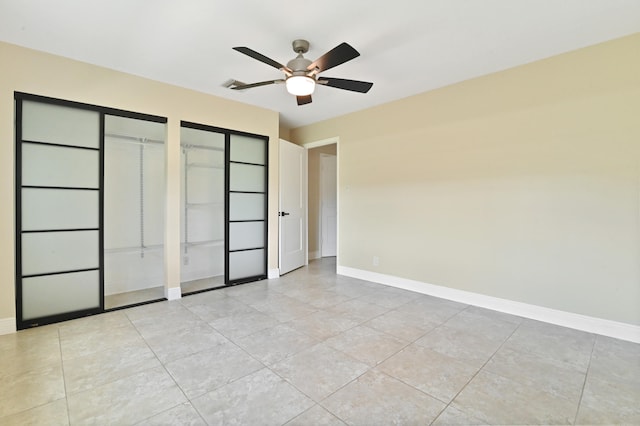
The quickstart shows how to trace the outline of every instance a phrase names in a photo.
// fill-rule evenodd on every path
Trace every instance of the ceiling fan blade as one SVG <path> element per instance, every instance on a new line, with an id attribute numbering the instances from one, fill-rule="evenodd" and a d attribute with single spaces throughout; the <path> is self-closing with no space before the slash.
<path id="1" fill-rule="evenodd" d="M 308 96 L 297 96 L 297 102 L 299 106 L 311 103 L 312 102 L 312 98 L 311 95 L 306 95 Z"/>
<path id="2" fill-rule="evenodd" d="M 344 42 L 326 53 L 308 66 L 307 69 L 310 71 L 316 68 L 318 69 L 318 73 L 332 68 L 360 56 L 360 54 L 351 46 Z"/>
<path id="3" fill-rule="evenodd" d="M 280 63 L 257 52 L 247 47 L 233 47 L 233 49 L 248 56 L 280 70 L 281 69 L 290 70 L 284 65 L 280 64 Z"/>
<path id="4" fill-rule="evenodd" d="M 230 88 L 234 90 L 242 90 L 251 88 L 256 87 L 268 85 L 280 83 L 282 83 L 286 80 L 280 79 L 279 80 L 275 80 L 265 81 L 248 84 L 243 84 L 235 86 Z"/>
<path id="5" fill-rule="evenodd" d="M 366 93 L 370 90 L 374 83 L 354 80 L 334 78 L 324 77 L 320 77 L 317 84 L 322 84 L 331 87 L 362 93 Z"/>

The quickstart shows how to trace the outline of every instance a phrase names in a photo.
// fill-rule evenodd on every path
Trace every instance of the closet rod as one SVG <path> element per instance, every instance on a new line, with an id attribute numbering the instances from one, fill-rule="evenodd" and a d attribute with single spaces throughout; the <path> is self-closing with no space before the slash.
<path id="1" fill-rule="evenodd" d="M 188 163 L 187 165 L 186 163 L 186 167 L 193 168 L 202 168 L 215 169 L 219 169 L 224 170 L 224 166 L 213 165 L 205 163 Z"/>
<path id="2" fill-rule="evenodd" d="M 165 246 L 161 244 L 157 245 L 148 245 L 143 247 L 137 246 L 125 247 L 106 249 L 103 251 L 108 254 L 113 253 L 128 253 L 126 252 L 136 253 L 142 250 L 156 250 L 161 249 Z M 189 246 L 218 245 L 222 245 L 225 241 L 222 239 L 218 239 L 214 240 L 207 240 L 194 242 L 190 242 L 186 243 L 182 242 L 180 246 Z"/>
<path id="3" fill-rule="evenodd" d="M 138 252 L 142 250 L 154 250 L 161 249 L 165 246 L 161 244 L 157 245 L 136 246 L 105 249 L 104 252 L 107 253 L 119 253 L 134 252 Z"/>
<path id="4" fill-rule="evenodd" d="M 164 144 L 164 141 L 147 138 L 116 134 L 114 133 L 105 133 L 105 137 L 108 137 L 125 140 L 129 142 L 147 144 Z"/>
<path id="5" fill-rule="evenodd" d="M 181 147 L 185 149 L 193 149 L 191 148 L 217 151 L 224 152 L 224 148 L 215 147 L 204 145 L 197 144 L 181 143 Z"/>
<path id="6" fill-rule="evenodd" d="M 186 207 L 188 208 L 209 207 L 219 207 L 224 206 L 224 201 L 219 201 L 221 202 L 213 202 L 193 203 L 185 203 Z"/>
<path id="7" fill-rule="evenodd" d="M 189 246 L 189 247 L 193 246 L 214 245 L 222 245 L 225 241 L 221 239 L 217 240 L 211 240 L 199 241 L 195 242 L 181 243 L 181 245 Z"/>

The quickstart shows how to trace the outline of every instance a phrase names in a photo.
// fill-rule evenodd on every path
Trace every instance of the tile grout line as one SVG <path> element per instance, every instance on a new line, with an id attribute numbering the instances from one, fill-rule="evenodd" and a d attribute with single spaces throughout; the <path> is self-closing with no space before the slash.
<path id="1" fill-rule="evenodd" d="M 308 398 L 308 399 L 314 403 L 314 405 L 292 417 L 286 420 L 283 425 L 298 417 L 316 405 L 321 405 L 315 399 L 300 389 L 293 383 L 288 380 L 280 375 L 279 373 L 269 366 L 265 364 L 265 368 L 266 368 L 273 374 L 277 376 L 278 378 L 292 387 L 301 394 Z"/>
<path id="2" fill-rule="evenodd" d="M 59 331 L 59 327 L 55 324 L 51 325 L 51 324 L 47 326 L 53 326 L 56 328 L 56 332 L 58 343 L 58 351 L 60 354 L 60 366 L 62 375 L 62 379 L 64 391 L 64 397 L 40 403 L 10 414 L 0 414 L 0 420 L 5 419 L 8 417 L 19 415 L 38 408 L 43 407 L 47 405 L 58 401 L 64 398 L 65 400 L 65 405 L 67 409 L 67 419 L 69 422 L 69 410 L 67 396 L 66 382 L 64 374 L 64 370 L 62 356 L 61 345 Z M 13 376 L 27 374 L 34 371 L 41 371 L 46 369 L 50 369 L 51 367 L 46 368 L 41 366 L 37 368 L 33 368 L 26 370 L 21 373 L 9 374 L 9 376 Z M 30 329 L 25 329 L 25 332 Z M 20 330 L 17 332 L 19 332 L 24 330 Z"/>
<path id="3" fill-rule="evenodd" d="M 306 410 L 293 417 L 289 419 L 284 423 L 280 426 L 285 426 L 292 421 L 297 419 L 304 415 L 305 413 L 314 408 L 318 406 L 324 409 L 320 404 L 314 401 L 314 405 Z M 335 415 L 334 414 L 327 410 L 327 412 L 335 417 Z M 337 419 L 343 423 L 341 419 Z"/>
<path id="4" fill-rule="evenodd" d="M 366 326 L 366 323 L 383 316 L 393 311 L 399 312 L 398 309 L 406 305 L 419 298 L 419 297 L 411 300 L 405 303 L 395 307 L 391 308 L 385 306 L 379 305 L 375 303 L 364 300 L 360 300 L 363 297 L 368 297 L 366 296 L 361 296 L 348 300 L 350 301 L 355 300 L 359 300 L 365 303 L 371 304 L 380 307 L 387 309 L 386 311 L 382 313 L 368 319 L 362 322 L 339 333 L 339 334 L 357 327 L 362 326 Z M 412 341 L 408 343 L 413 343 L 431 332 L 436 328 L 443 324 L 443 323 L 432 328 Z M 379 330 L 373 327 L 367 326 L 368 327 L 393 337 L 398 338 L 402 340 L 409 341 L 406 339 L 400 338 L 382 330 Z M 452 317 L 450 317 L 444 322 L 448 321 Z M 457 313 L 452 315 L 453 316 L 457 315 Z"/>
<path id="5" fill-rule="evenodd" d="M 250 353 L 240 346 L 232 339 L 225 336 L 227 339 L 241 350 L 261 364 L 265 368 L 285 383 L 286 383 L 314 403 L 312 406 L 305 410 L 286 420 L 283 425 L 291 421 L 300 416 L 310 409 L 318 405 L 324 408 L 323 406 L 312 397 L 300 389 L 293 383 L 283 377 L 269 365 L 256 358 Z M 300 318 L 308 316 L 320 311 L 324 311 L 324 308 L 319 308 L 305 301 L 289 296 L 285 292 L 279 293 L 300 302 L 312 306 L 316 311 L 303 316 L 294 318 L 288 321 L 283 322 L 267 314 L 260 311 L 254 307 L 240 300 L 239 301 L 251 307 L 257 311 L 273 318 L 279 323 L 272 327 L 268 327 L 267 329 L 272 328 L 282 325 L 286 325 L 290 322 Z M 326 339 L 318 341 L 316 338 L 298 330 L 294 330 L 318 342 L 311 346 L 312 347 L 316 346 L 325 342 Z M 278 361 L 279 362 L 292 357 L 301 352 L 308 349 L 307 348 L 285 357 Z M 228 382 L 227 384 L 235 382 L 256 372 L 253 372 Z M 243 337 L 248 337 L 263 331 L 266 329 L 262 329 Z M 343 421 L 339 417 L 327 410 L 329 412 L 341 421 Z"/>
<path id="6" fill-rule="evenodd" d="M 179 385 L 171 373 L 167 369 L 165 365 L 159 358 L 157 354 L 149 344 L 146 339 L 141 333 L 140 331 L 125 312 L 125 316 L 129 322 L 134 328 L 145 344 L 152 353 L 162 368 L 167 374 L 171 379 L 187 401 L 190 403 L 198 415 L 202 418 L 200 412 L 191 404 L 191 400 L 187 396 L 184 391 Z M 165 410 L 161 411 L 141 420 L 136 423 L 140 423 L 151 418 L 155 416 L 166 412 L 182 404 L 180 402 L 179 404 L 169 407 Z M 136 374 L 150 369 L 153 367 L 150 367 L 137 372 L 133 374 Z"/>
<path id="7" fill-rule="evenodd" d="M 367 370 L 339 388 L 332 392 L 320 401 L 317 402 L 317 404 L 346 424 L 346 421 L 326 407 L 326 406 L 321 403 L 326 400 L 337 392 L 360 379 L 364 375 L 372 371 L 382 363 L 399 353 L 434 329 L 430 330 L 424 334 L 412 341 L 408 341 L 392 335 L 383 331 L 378 330 L 371 328 L 374 330 L 387 335 L 404 341 L 408 343 L 398 350 L 381 361 L 377 362 L 375 366 L 368 366 Z M 425 394 L 432 398 L 438 400 L 438 399 L 412 386 L 397 378 L 390 376 L 384 372 L 380 371 L 380 373 L 386 375 L 386 376 L 399 381 L 404 384 Z M 338 349 L 331 347 L 335 350 L 359 362 L 367 364 L 358 360 Z M 381 316 L 399 307 L 389 309 L 384 313 L 377 316 Z M 361 326 L 371 320 L 368 320 L 358 325 Z M 326 342 L 327 338 L 321 342 L 322 343 Z"/>
<path id="8" fill-rule="evenodd" d="M 368 373 L 390 358 L 396 355 L 417 341 L 430 333 L 467 308 L 465 308 L 448 317 L 445 321 L 422 334 L 413 340 L 409 341 L 380 330 L 370 327 L 371 329 L 384 334 L 404 341 L 408 343 L 395 352 L 373 366 L 368 366 L 368 369 L 358 376 L 332 392 L 320 401 L 316 403 L 340 420 L 346 423 L 346 421 L 330 410 L 321 403 L 347 386 L 355 382 Z M 338 335 L 357 327 L 362 326 L 366 326 L 365 324 L 373 319 L 384 315 L 392 311 L 395 311 L 417 299 L 416 298 L 398 306 L 391 308 L 373 303 L 373 304 L 388 309 L 386 311 L 342 332 L 338 333 Z M 396 380 L 440 402 L 445 403 L 436 397 L 416 388 L 400 379 L 389 375 L 383 371 L 379 371 L 379 373 Z M 346 356 L 364 364 L 367 364 L 358 360 L 338 349 L 330 347 Z M 325 339 L 319 343 L 324 343 L 329 339 Z M 350 300 L 359 300 L 359 297 Z M 435 421 L 440 414 L 433 419 Z M 362 301 L 366 303 L 372 303 L 366 301 Z M 448 406 L 448 403 L 443 410 Z"/>
<path id="9" fill-rule="evenodd" d="M 520 322 L 517 327 L 511 332 L 509 336 L 504 339 L 503 341 L 490 357 L 483 363 L 467 382 L 454 396 L 445 407 L 432 422 L 431 425 L 433 425 L 437 420 L 451 405 L 455 400 L 477 376 L 493 358 L 513 335 L 521 326 Z"/>
<path id="10" fill-rule="evenodd" d="M 579 414 L 585 389 L 591 366 L 592 359 L 596 344 L 597 344 L 598 336 L 594 335 L 593 345 L 592 346 L 589 359 L 589 364 L 588 364 L 583 383 L 575 414 L 572 424 L 575 425 Z"/>
<path id="11" fill-rule="evenodd" d="M 62 340 L 60 334 L 60 330 L 59 325 L 56 329 L 56 333 L 58 337 L 58 341 L 60 356 L 60 360 L 64 389 L 65 399 L 67 414 L 67 424 L 71 426 L 71 419 L 69 403 L 69 396 L 67 388 L 67 381 L 65 373 L 64 365 L 64 361 L 62 351 Z"/>
<path id="12" fill-rule="evenodd" d="M 321 401 L 317 401 L 312 397 L 300 389 L 293 383 L 283 377 L 269 365 L 265 365 L 270 371 L 299 392 L 307 397 L 314 402 L 314 406 L 317 405 L 324 409 L 342 422 L 346 424 L 344 420 L 335 413 L 334 413 L 320 403 L 346 386 L 358 380 L 361 376 L 365 374 L 373 368 L 367 365 L 368 368 L 362 373 L 326 396 Z M 314 337 L 300 331 L 295 330 L 317 341 L 311 348 L 323 344 L 325 344 L 328 339 L 335 336 L 331 336 L 322 340 L 318 340 Z M 336 351 L 353 360 L 366 365 L 366 363 L 362 362 L 343 352 L 329 345 L 327 346 Z M 308 348 L 297 352 L 278 361 L 279 362 L 292 357 L 310 348 Z M 298 417 L 308 410 L 306 410 L 287 420 L 285 424 Z M 337 334 L 336 336 L 343 333 L 362 324 L 360 323 Z M 338 304 L 357 299 L 357 297 L 338 303 Z M 319 311 L 328 312 L 323 308 L 318 308 Z M 334 304 L 328 308 L 335 306 Z"/>
<path id="13" fill-rule="evenodd" d="M 324 405 L 322 403 L 341 390 L 347 386 L 359 380 L 358 379 L 366 374 L 375 367 L 369 367 L 368 369 L 356 377 L 334 391 L 332 392 L 321 400 L 316 402 L 320 406 L 344 423 L 347 424 L 347 420 L 343 419 L 337 414 L 332 411 Z M 338 352 L 342 353 L 341 351 Z"/>
<path id="14" fill-rule="evenodd" d="M 263 368 L 253 371 L 229 381 L 217 387 L 207 390 L 192 399 L 196 399 L 208 394 L 229 384 L 237 381 L 261 370 L 267 366 L 247 352 L 230 338 L 226 336 L 216 329 L 209 323 L 201 319 L 203 322 L 213 330 L 221 335 L 227 342 L 220 343 L 211 348 L 201 350 L 167 362 L 168 363 L 178 361 L 184 358 L 198 354 L 202 352 L 209 351 L 220 345 L 228 343 L 233 345 L 244 352 L 263 366 Z M 187 396 L 185 392 L 176 380 L 174 376 L 168 371 L 165 364 L 158 358 L 156 353 L 149 346 L 149 348 L 154 354 L 164 369 L 184 396 L 186 400 L 206 425 L 207 423 L 202 414 L 193 403 L 193 400 Z M 153 416 L 166 412 L 184 403 L 180 403 L 161 412 Z M 145 343 L 148 345 L 145 338 Z"/>
<path id="15" fill-rule="evenodd" d="M 259 369 L 251 372 L 250 372 L 232 380 L 227 381 L 226 383 L 216 388 L 204 393 L 206 394 L 216 389 L 219 389 L 231 383 L 233 383 L 250 375 L 254 374 L 262 369 L 266 368 L 272 371 L 269 366 L 254 356 L 243 348 L 230 338 L 227 338 L 231 344 L 232 344 L 257 362 L 263 367 Z M 267 330 L 263 329 L 262 331 Z M 272 328 L 274 327 L 269 327 Z M 249 336 L 244 336 L 247 337 Z"/>
<path id="16" fill-rule="evenodd" d="M 195 399 L 199 398 L 207 394 L 230 384 L 238 381 L 266 368 L 267 369 L 278 377 L 284 382 L 287 383 L 303 395 L 304 395 L 316 404 L 315 400 L 305 393 L 300 390 L 294 385 L 282 377 L 269 366 L 258 359 L 235 342 L 232 338 L 225 335 L 214 327 L 209 323 L 205 321 L 208 326 L 226 339 L 231 344 L 263 366 L 257 370 L 249 372 L 226 382 L 217 387 L 208 390 L 194 398 Z M 192 399 L 188 398 L 187 396 L 176 381 L 176 384 L 180 389 L 199 416 L 204 420 L 202 414 L 193 403 Z M 276 319 L 279 323 L 271 327 L 253 332 L 246 336 L 239 337 L 238 340 L 284 324 Z M 239 302 L 255 310 L 259 313 L 261 312 L 238 298 L 234 298 L 234 296 L 228 295 L 227 296 L 235 299 Z M 302 414 L 300 413 L 288 420 L 287 422 Z M 175 378 L 167 371 L 174 381 L 175 383 Z M 262 313 L 265 315 L 272 317 L 270 315 Z M 204 350 L 195 353 L 206 351 Z M 190 354 L 190 356 L 195 354 Z M 194 313 L 195 315 L 200 316 Z"/>

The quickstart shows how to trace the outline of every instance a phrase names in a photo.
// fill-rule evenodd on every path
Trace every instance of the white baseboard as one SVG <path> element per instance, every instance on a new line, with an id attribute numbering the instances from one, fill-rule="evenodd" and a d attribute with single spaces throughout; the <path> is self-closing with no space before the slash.
<path id="1" fill-rule="evenodd" d="M 275 279 L 280 277 L 279 270 L 279 268 L 276 268 L 268 270 L 268 273 L 267 278 L 270 279 Z"/>
<path id="2" fill-rule="evenodd" d="M 338 274 L 399 288 L 493 310 L 549 323 L 637 343 L 640 343 L 640 326 L 633 325 L 544 307 L 480 294 L 416 281 L 399 277 L 343 266 L 336 266 Z"/>
<path id="3" fill-rule="evenodd" d="M 14 333 L 17 331 L 16 320 L 15 318 L 0 318 L 0 335 L 2 335 Z"/>
<path id="4" fill-rule="evenodd" d="M 176 300 L 181 298 L 181 288 L 179 287 L 172 287 L 168 288 L 165 288 L 165 295 L 166 299 L 170 301 L 172 300 Z"/>
<path id="5" fill-rule="evenodd" d="M 309 252 L 308 257 L 309 260 L 319 259 L 321 257 L 320 252 L 321 251 L 312 251 L 314 252 Z"/>

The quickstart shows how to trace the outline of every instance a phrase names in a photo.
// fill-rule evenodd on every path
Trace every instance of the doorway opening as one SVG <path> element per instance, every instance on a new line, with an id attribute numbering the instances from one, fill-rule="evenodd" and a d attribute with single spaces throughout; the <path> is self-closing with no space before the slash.
<path id="1" fill-rule="evenodd" d="M 308 212 L 309 258 L 310 260 L 337 256 L 337 234 L 338 230 L 337 213 L 338 198 L 337 193 L 337 139 L 327 140 L 328 143 L 313 147 L 315 143 L 307 145 L 308 151 L 308 171 L 309 175 L 308 200 L 309 207 Z"/>

